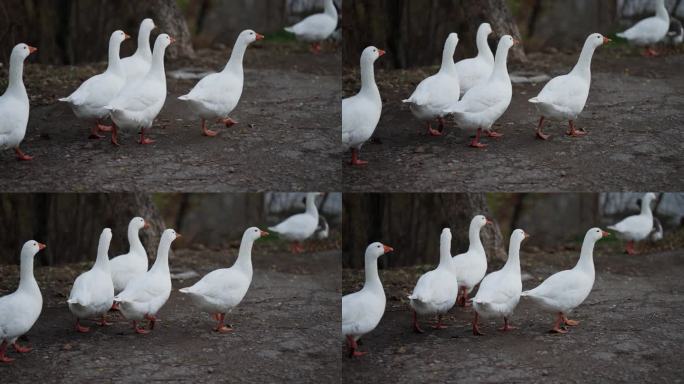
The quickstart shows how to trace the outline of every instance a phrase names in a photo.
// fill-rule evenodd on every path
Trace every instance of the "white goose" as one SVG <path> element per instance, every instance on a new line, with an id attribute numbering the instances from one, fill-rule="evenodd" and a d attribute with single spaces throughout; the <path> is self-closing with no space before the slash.
<path id="1" fill-rule="evenodd" d="M 454 64 L 453 57 L 455 50 L 459 40 L 457 33 L 450 33 L 444 44 L 441 67 L 438 73 L 427 78 L 420 82 L 415 90 L 408 99 L 403 100 L 403 103 L 408 103 L 411 111 L 415 117 L 426 122 L 429 135 L 436 136 L 441 136 L 443 131 L 444 123 L 443 117 L 445 109 L 459 99 L 460 94 L 459 79 L 459 75 Z M 439 125 L 439 130 L 433 129 L 430 122 L 437 118 Z"/>
<path id="2" fill-rule="evenodd" d="M 417 315 L 438 315 L 438 322 L 432 327 L 435 329 L 443 329 L 447 327 L 442 324 L 442 315 L 454 306 L 459 287 L 456 277 L 456 272 L 452 262 L 450 253 L 452 236 L 451 232 L 449 228 L 444 228 L 440 237 L 440 261 L 437 268 L 427 272 L 420 277 L 411 295 L 409 295 L 410 305 L 413 309 L 413 330 L 419 333 L 425 332 L 420 327 L 418 322 Z"/>
<path id="3" fill-rule="evenodd" d="M 306 194 L 306 209 L 304 213 L 296 214 L 289 217 L 277 225 L 267 228 L 271 231 L 277 233 L 282 237 L 292 242 L 291 249 L 293 253 L 303 252 L 304 248 L 300 243 L 313 235 L 318 227 L 319 221 L 319 215 L 315 200 L 321 193 L 314 192 Z"/>
<path id="4" fill-rule="evenodd" d="M 597 32 L 587 37 L 577 63 L 570 73 L 553 78 L 547 83 L 536 97 L 529 99 L 529 103 L 534 103 L 541 115 L 536 131 L 536 136 L 541 139 L 546 140 L 550 137 L 542 131 L 545 117 L 562 120 L 568 120 L 570 129 L 567 131 L 567 135 L 575 137 L 585 136 L 586 132 L 575 128 L 574 121 L 584 108 L 590 90 L 591 74 L 590 67 L 593 54 L 596 48 L 611 41 Z"/>
<path id="5" fill-rule="evenodd" d="M 98 246 L 96 262 L 90 270 L 79 275 L 74 282 L 67 302 L 70 310 L 76 317 L 76 321 L 75 328 L 77 332 L 86 333 L 90 331 L 90 328 L 81 325 L 80 320 L 85 318 L 94 317 L 101 317 L 99 326 L 112 325 L 107 322 L 105 314 L 112 307 L 114 294 L 114 287 L 112 283 L 108 253 L 109 246 L 112 238 L 112 234 L 111 229 L 105 228 L 101 233 Z"/>
<path id="6" fill-rule="evenodd" d="M 655 16 L 649 17 L 641 20 L 633 26 L 625 31 L 616 34 L 617 36 L 625 39 L 632 44 L 645 47 L 644 55 L 648 56 L 655 56 L 659 54 L 650 47 L 663 39 L 669 31 L 670 23 L 669 14 L 665 6 L 665 0 L 655 0 Z"/>
<path id="7" fill-rule="evenodd" d="M 472 88 L 464 94 L 463 98 L 444 112 L 453 114 L 456 121 L 463 128 L 476 131 L 476 135 L 470 144 L 471 147 L 482 148 L 487 146 L 479 141 L 482 130 L 488 131 L 488 136 L 496 138 L 502 135 L 491 130 L 492 125 L 500 118 L 509 106 L 512 95 L 512 87 L 507 68 L 507 58 L 509 49 L 517 42 L 509 35 L 505 35 L 499 41 L 496 52 L 494 68 L 488 80 Z"/>
<path id="8" fill-rule="evenodd" d="M 510 237 L 508 259 L 503 268 L 484 277 L 481 283 L 477 293 L 473 300 L 473 308 L 475 312 L 472 327 L 474 335 L 484 335 L 480 332 L 478 323 L 480 316 L 487 318 L 503 316 L 504 320 L 504 326 L 498 330 L 505 332 L 514 329 L 509 323 L 508 318 L 513 312 L 519 302 L 522 289 L 522 285 L 519 253 L 521 244 L 529 235 L 520 229 L 515 229 Z"/>
<path id="9" fill-rule="evenodd" d="M 13 346 L 16 352 L 21 353 L 29 352 L 32 348 L 19 346 L 16 342 L 18 337 L 28 332 L 37 320 L 42 310 L 42 294 L 33 274 L 34 255 L 47 246 L 31 239 L 24 244 L 21 251 L 20 278 L 19 286 L 16 291 L 8 295 L 0 297 L 0 362 L 7 363 L 15 360 L 6 356 L 6 351 L 9 345 Z"/>
<path id="10" fill-rule="evenodd" d="M 246 49 L 252 42 L 263 39 L 264 36 L 251 30 L 245 30 L 240 33 L 236 41 L 229 60 L 227 64 L 221 72 L 208 75 L 201 79 L 189 93 L 177 98 L 188 102 L 193 111 L 198 114 L 201 120 L 202 134 L 209 137 L 217 136 L 217 132 L 206 128 L 206 119 L 212 120 L 217 119 L 228 127 L 238 123 L 228 116 L 237 105 L 240 99 L 243 88 L 244 77 L 243 66 L 243 59 Z"/>
<path id="11" fill-rule="evenodd" d="M 32 157 L 24 153 L 19 147 L 25 136 L 29 115 L 29 101 L 23 81 L 23 70 L 24 60 L 32 53 L 37 51 L 37 48 L 21 43 L 15 46 L 11 53 L 9 64 L 9 79 L 8 86 L 4 94 L 0 98 L 0 149 L 6 149 L 13 148 L 18 159 L 23 161 L 32 160 Z"/>
<path id="12" fill-rule="evenodd" d="M 119 54 L 121 42 L 131 37 L 119 29 L 110 36 L 108 52 L 108 65 L 106 71 L 88 79 L 79 86 L 72 94 L 67 97 L 58 99 L 60 101 L 68 103 L 77 118 L 92 121 L 94 125 L 91 130 L 90 139 L 99 139 L 105 137 L 99 134 L 99 131 L 111 131 L 111 127 L 102 124 L 102 119 L 108 116 L 109 112 L 105 107 L 108 104 L 118 95 L 120 91 L 126 83 L 126 76 L 122 68 Z"/>
<path id="13" fill-rule="evenodd" d="M 157 319 L 156 315 L 159 310 L 168 300 L 172 287 L 168 262 L 168 255 L 171 243 L 181 236 L 172 229 L 167 229 L 162 233 L 155 262 L 151 269 L 144 274 L 137 276 L 131 280 L 123 291 L 114 297 L 114 301 L 118 303 L 122 314 L 131 321 L 135 332 L 139 334 L 146 334 L 150 331 L 138 327 L 137 322 L 143 319 L 149 320 L 149 330 L 153 329 Z"/>
<path id="14" fill-rule="evenodd" d="M 493 223 L 482 215 L 476 215 L 471 221 L 469 228 L 469 247 L 467 252 L 452 257 L 452 263 L 456 272 L 456 275 L 459 286 L 458 300 L 457 301 L 458 305 L 463 307 L 467 306 L 469 302 L 468 295 L 481 280 L 485 276 L 487 268 L 487 259 L 485 251 L 480 238 L 481 229 L 487 224 Z"/>
<path id="15" fill-rule="evenodd" d="M 361 88 L 358 94 L 342 100 L 342 142 L 345 148 L 351 149 L 352 156 L 351 165 L 362 165 L 367 164 L 367 161 L 363 161 L 358 158 L 360 149 L 365 142 L 371 137 L 380 119 L 382 108 L 382 102 L 378 88 L 375 81 L 374 72 L 374 62 L 386 52 L 371 46 L 364 49 L 361 55 L 360 63 L 361 73 Z"/>
<path id="16" fill-rule="evenodd" d="M 638 215 L 632 215 L 613 225 L 608 227 L 608 229 L 615 231 L 618 237 L 628 241 L 626 247 L 625 251 L 631 255 L 635 254 L 634 245 L 634 241 L 641 241 L 647 238 L 651 233 L 653 229 L 653 215 L 651 209 L 651 202 L 656 199 L 656 195 L 653 193 L 646 193 L 643 197 L 641 204 L 641 213 Z"/>
<path id="17" fill-rule="evenodd" d="M 585 235 L 581 250 L 579 261 L 573 269 L 561 271 L 550 276 L 541 284 L 534 289 L 522 292 L 521 296 L 528 297 L 544 309 L 558 315 L 551 332 L 562 333 L 568 333 L 561 325 L 578 326 L 578 321 L 567 319 L 566 315 L 583 302 L 591 291 L 595 278 L 595 273 L 593 259 L 593 251 L 596 242 L 609 234 L 598 228 L 591 228 Z"/>
<path id="18" fill-rule="evenodd" d="M 372 331 L 377 326 L 385 311 L 386 299 L 383 287 L 378 274 L 377 259 L 384 254 L 392 251 L 394 249 L 379 242 L 374 242 L 368 246 L 365 252 L 365 282 L 363 287 L 360 291 L 343 296 L 341 313 L 342 321 L 342 334 L 346 337 L 350 350 L 350 357 L 361 356 L 367 353 L 358 351 L 357 341 L 364 335 Z"/>
<path id="19" fill-rule="evenodd" d="M 473 87 L 486 81 L 489 77 L 494 67 L 494 56 L 487 41 L 488 35 L 493 32 L 489 23 L 482 23 L 478 28 L 476 36 L 476 44 L 478 51 L 477 57 L 469 58 L 458 61 L 455 65 L 459 80 L 461 94 L 463 94 Z"/>
<path id="20" fill-rule="evenodd" d="M 129 82 L 133 82 L 138 80 L 145 76 L 149 70 L 152 62 L 152 51 L 150 47 L 150 35 L 152 30 L 156 28 L 156 26 L 151 18 L 146 18 L 140 24 L 137 42 L 137 49 L 133 55 L 122 59 L 121 64 L 127 80 Z"/>
<path id="21" fill-rule="evenodd" d="M 221 333 L 233 332 L 233 327 L 224 325 L 225 315 L 240 303 L 244 297 L 251 283 L 253 274 L 252 261 L 252 248 L 255 241 L 263 236 L 267 236 L 268 232 L 262 231 L 258 228 L 252 227 L 244 231 L 237 259 L 231 268 L 218 269 L 209 273 L 192 286 L 179 289 L 179 291 L 188 295 L 201 310 L 211 313 L 217 322 L 214 330 Z"/>
<path id="22" fill-rule="evenodd" d="M 338 14 L 335 6 L 332 0 L 324 0 L 324 12 L 311 15 L 292 26 L 283 28 L 286 31 L 294 34 L 297 39 L 311 44 L 313 52 L 316 53 L 320 52 L 320 42 L 326 40 L 336 29 L 338 21 Z"/>
<path id="23" fill-rule="evenodd" d="M 118 128 L 140 131 L 140 144 L 150 144 L 154 141 L 144 137 L 145 130 L 150 128 L 164 104 L 166 96 L 166 80 L 164 66 L 164 54 L 167 47 L 175 40 L 166 34 L 160 34 L 155 42 L 151 67 L 147 74 L 137 82 L 127 84 L 116 97 L 104 108 L 110 111 L 110 115 L 114 123 L 111 140 L 113 144 L 118 146 Z"/>
<path id="24" fill-rule="evenodd" d="M 117 256 L 110 261 L 111 278 L 115 293 L 123 291 L 130 280 L 147 272 L 148 266 L 148 259 L 146 251 L 140 240 L 139 233 L 140 229 L 149 228 L 149 224 L 145 220 L 140 217 L 134 217 L 129 223 L 127 232 L 127 236 L 129 244 L 129 252 L 125 254 Z"/>

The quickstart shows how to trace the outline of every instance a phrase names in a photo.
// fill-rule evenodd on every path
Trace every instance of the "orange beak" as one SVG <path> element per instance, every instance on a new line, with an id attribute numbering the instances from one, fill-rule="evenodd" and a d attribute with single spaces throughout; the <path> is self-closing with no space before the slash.
<path id="1" fill-rule="evenodd" d="M 42 243 L 38 243 L 39 249 L 40 250 L 42 250 L 46 248 L 46 245 Z"/>
<path id="2" fill-rule="evenodd" d="M 606 44 L 612 41 L 612 40 L 606 37 L 603 37 L 603 44 Z"/>
<path id="3" fill-rule="evenodd" d="M 264 231 L 260 231 L 260 233 L 261 237 L 268 236 L 269 234 L 268 232 Z"/>
<path id="4" fill-rule="evenodd" d="M 486 220 L 486 224 L 493 224 L 493 222 L 491 220 L 487 219 Z"/>
<path id="5" fill-rule="evenodd" d="M 39 50 L 36 47 L 28 46 L 29 52 L 30 54 L 35 52 Z"/>
<path id="6" fill-rule="evenodd" d="M 379 57 L 380 57 L 386 54 L 386 51 L 379 49 L 378 50 Z"/>
<path id="7" fill-rule="evenodd" d="M 127 39 L 131 38 L 131 36 L 125 33 L 124 32 L 125 39 Z"/>
<path id="8" fill-rule="evenodd" d="M 176 239 L 180 238 L 183 236 L 179 233 L 176 233 Z"/>
<path id="9" fill-rule="evenodd" d="M 602 231 L 602 237 L 606 237 L 610 236 L 610 233 L 605 231 Z"/>
<path id="10" fill-rule="evenodd" d="M 524 238 L 526 239 L 530 237 L 530 235 L 526 232 L 524 232 Z"/>
<path id="11" fill-rule="evenodd" d="M 393 248 L 386 245 L 383 245 L 384 251 L 385 254 L 393 251 L 394 250 Z"/>
<path id="12" fill-rule="evenodd" d="M 514 38 L 513 40 L 514 44 L 514 45 L 518 45 L 520 44 L 520 40 Z"/>
<path id="13" fill-rule="evenodd" d="M 264 35 L 257 33 L 256 34 L 256 40 L 262 40 L 266 37 Z"/>
<path id="14" fill-rule="evenodd" d="M 170 37 L 170 41 L 171 43 L 175 43 L 176 41 L 176 39 L 172 37 Z"/>
<path id="15" fill-rule="evenodd" d="M 148 229 L 150 226 L 148 222 L 146 221 L 144 221 L 143 229 Z"/>

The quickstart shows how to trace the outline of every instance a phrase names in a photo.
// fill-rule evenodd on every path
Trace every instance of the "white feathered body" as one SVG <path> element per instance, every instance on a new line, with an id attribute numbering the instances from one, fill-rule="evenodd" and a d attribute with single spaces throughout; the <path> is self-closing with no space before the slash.
<path id="1" fill-rule="evenodd" d="M 623 32 L 615 34 L 618 36 L 627 39 L 632 44 L 640 46 L 645 46 L 654 44 L 662 40 L 666 35 L 669 29 L 669 19 L 665 20 L 656 16 L 654 16 L 639 21 L 635 25 Z"/>
<path id="2" fill-rule="evenodd" d="M 522 290 L 522 283 L 519 274 L 514 274 L 502 269 L 485 276 L 481 283 L 476 296 L 473 299 L 473 308 L 481 316 L 487 318 L 493 317 L 510 316 L 518 304 Z"/>
<path id="3" fill-rule="evenodd" d="M 78 276 L 74 282 L 67 303 L 72 313 L 79 318 L 85 318 L 99 316 L 107 312 L 112 306 L 114 295 L 114 288 L 110 274 L 103 270 L 94 268 Z"/>
<path id="4" fill-rule="evenodd" d="M 169 274 L 158 271 L 151 270 L 144 274 L 136 276 L 127 285 L 125 289 L 114 298 L 115 301 L 120 303 L 120 310 L 125 317 L 130 320 L 142 320 L 145 315 L 155 315 L 166 302 L 169 298 L 172 286 Z"/>
<path id="5" fill-rule="evenodd" d="M 493 70 L 494 64 L 493 60 L 488 60 L 479 56 L 462 60 L 455 63 L 456 72 L 458 75 L 459 85 L 461 94 L 463 94 L 475 86 L 483 83 L 487 81 Z"/>
<path id="6" fill-rule="evenodd" d="M 554 313 L 562 312 L 567 314 L 582 303 L 588 296 L 592 289 L 595 277 L 593 272 L 587 272 L 577 268 L 569 270 L 565 270 L 552 275 L 537 287 L 531 290 L 523 292 L 522 296 L 528 297 L 542 308 L 547 311 Z"/>
<path id="7" fill-rule="evenodd" d="M 367 94 L 359 94 L 342 100 L 342 141 L 345 148 L 354 148 L 359 149 L 373 134 L 381 116 L 382 104 L 379 94 L 375 97 Z"/>
<path id="8" fill-rule="evenodd" d="M 37 320 L 42 310 L 42 296 L 39 288 L 34 278 L 32 282 L 27 282 L 26 289 L 19 289 L 13 293 L 0 298 L 0 343 L 6 341 L 11 344 L 20 336 L 28 332 Z"/>
<path id="9" fill-rule="evenodd" d="M 147 272 L 148 266 L 148 260 L 147 256 L 144 252 L 138 253 L 133 250 L 126 254 L 118 256 L 110 260 L 111 281 L 113 282 L 113 286 L 116 293 L 123 291 L 126 287 L 129 281 L 136 277 L 143 275 Z"/>
<path id="10" fill-rule="evenodd" d="M 649 236 L 653 229 L 653 218 L 649 215 L 634 215 L 626 218 L 614 225 L 608 227 L 608 228 L 617 232 L 617 236 L 624 240 L 633 241 L 640 241 Z"/>
<path id="11" fill-rule="evenodd" d="M 319 42 L 326 39 L 335 31 L 338 19 L 324 13 L 317 13 L 309 16 L 292 26 L 284 28 L 287 32 L 293 33 L 298 40 L 311 43 L 312 42 Z"/>
<path id="12" fill-rule="evenodd" d="M 77 118 L 82 119 L 97 120 L 105 117 L 110 113 L 104 107 L 110 103 L 119 93 L 125 84 L 126 79 L 111 72 L 106 72 L 92 77 L 88 79 L 83 83 L 68 97 L 59 99 L 61 101 L 68 103 Z"/>
<path id="13" fill-rule="evenodd" d="M 16 148 L 23 140 L 26 132 L 29 116 L 29 100 L 25 91 L 12 93 L 7 92 L 0 97 L 0 149 Z"/>
<path id="14" fill-rule="evenodd" d="M 318 227 L 318 218 L 305 212 L 291 216 L 277 225 L 268 228 L 269 230 L 277 233 L 284 238 L 291 241 L 302 241 L 312 236 Z"/>
<path id="15" fill-rule="evenodd" d="M 509 106 L 512 96 L 512 89 L 510 81 L 491 81 L 475 86 L 465 93 L 463 97 L 449 112 L 453 113 L 455 119 L 461 128 L 473 130 L 480 128 L 484 130 L 489 130 L 494 123 L 502 116 Z"/>
<path id="16" fill-rule="evenodd" d="M 187 95 L 180 96 L 179 99 L 187 101 L 191 107 L 201 118 L 206 119 L 226 118 L 232 112 L 239 102 L 243 88 L 244 76 L 242 71 L 235 73 L 231 71 L 225 71 L 208 75 L 201 79 Z"/>
<path id="17" fill-rule="evenodd" d="M 444 314 L 454 306 L 458 293 L 458 284 L 455 274 L 447 268 L 439 267 L 437 269 L 427 272 L 420 277 L 412 293 L 409 297 L 411 307 L 420 315 Z"/>
<path id="18" fill-rule="evenodd" d="M 164 105 L 167 93 L 166 82 L 163 78 L 161 80 L 156 77 L 151 76 L 147 76 L 139 81 L 125 85 L 120 93 L 107 107 L 110 111 L 111 117 L 118 127 L 131 130 L 136 130 L 140 128 L 150 128 Z"/>
<path id="19" fill-rule="evenodd" d="M 244 271 L 236 267 L 215 270 L 206 275 L 199 281 L 190 287 L 180 289 L 180 292 L 188 294 L 194 303 L 202 310 L 211 313 L 225 313 L 229 312 L 241 302 L 247 292 L 252 280 L 250 275 Z"/>
<path id="20" fill-rule="evenodd" d="M 460 95 L 459 76 L 445 73 L 438 73 L 421 81 L 414 92 L 408 99 L 404 100 L 405 103 L 409 103 L 410 109 L 416 118 L 423 120 L 431 120 L 445 115 L 444 110 L 450 105 L 458 101 Z"/>
<path id="21" fill-rule="evenodd" d="M 147 58 L 137 52 L 134 55 L 121 59 L 121 66 L 126 76 L 127 82 L 133 82 L 137 81 L 141 79 L 146 75 L 149 70 L 151 66 L 151 56 Z"/>
<path id="22" fill-rule="evenodd" d="M 531 103 L 535 104 L 541 115 L 552 119 L 565 120 L 575 120 L 582 111 L 585 105 L 589 94 L 590 86 L 590 77 L 585 78 L 571 73 L 565 75 L 559 76 L 552 79 L 546 84 L 537 96 L 529 100 Z"/>
<path id="23" fill-rule="evenodd" d="M 468 252 L 457 255 L 452 258 L 452 265 L 455 272 L 459 287 L 465 287 L 467 292 L 470 293 L 478 283 L 482 280 L 486 273 L 487 267 L 486 255 L 477 255 L 478 250 L 471 250 Z"/>
<path id="24" fill-rule="evenodd" d="M 367 333 L 373 330 L 379 323 L 384 313 L 386 304 L 386 298 L 383 289 L 375 290 L 365 287 L 362 290 L 343 296 L 342 301 L 342 334 L 345 336 L 351 336 L 356 340 Z"/>

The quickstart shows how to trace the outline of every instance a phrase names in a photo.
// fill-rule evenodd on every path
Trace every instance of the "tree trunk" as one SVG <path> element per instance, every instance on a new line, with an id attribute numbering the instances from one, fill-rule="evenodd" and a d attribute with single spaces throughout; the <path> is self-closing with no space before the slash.
<path id="1" fill-rule="evenodd" d="M 343 2 L 344 65 L 357 66 L 360 53 L 366 46 L 373 45 L 388 50 L 388 55 L 376 64 L 381 67 L 390 68 L 404 68 L 436 64 L 440 62 L 444 42 L 449 33 L 456 31 L 459 35 L 459 44 L 456 54 L 456 58 L 472 57 L 476 54 L 475 36 L 480 23 L 489 22 L 495 32 L 490 36 L 490 44 L 495 48 L 499 37 L 508 33 L 520 40 L 518 29 L 505 0 L 467 0 L 457 1 L 435 0 L 350 0 Z M 522 45 L 516 45 L 511 49 L 509 57 L 515 60 L 525 60 L 525 54 Z"/>
<path id="2" fill-rule="evenodd" d="M 451 228 L 453 236 L 452 247 L 453 256 L 468 249 L 468 227 L 473 216 L 479 214 L 490 216 L 485 194 L 344 194 L 343 199 L 343 217 L 342 221 L 343 243 L 343 267 L 363 268 L 365 250 L 368 244 L 375 241 L 380 241 L 393 247 L 396 251 L 387 257 L 389 266 L 395 267 L 422 264 L 437 264 L 439 259 L 439 239 L 442 228 L 447 227 Z M 505 260 L 504 244 L 498 224 L 483 228 L 481 238 L 490 259 Z"/>
<path id="3" fill-rule="evenodd" d="M 154 260 L 161 233 L 165 226 L 149 195 L 136 193 L 124 193 L 120 194 L 8 194 L 0 195 L 0 232 L 4 234 L 0 239 L 0 263 L 19 263 L 20 250 L 24 242 L 32 239 L 45 243 L 48 247 L 37 256 L 39 262 L 46 265 L 95 260 L 99 238 L 102 230 L 106 227 L 112 228 L 113 237 L 109 253 L 111 257 L 128 252 L 127 228 L 131 217 L 140 216 L 149 222 L 151 227 L 140 231 L 141 240 L 146 247 L 150 259 Z"/>
<path id="4" fill-rule="evenodd" d="M 4 63 L 8 60 L 12 47 L 18 43 L 23 42 L 39 47 L 35 60 L 42 63 L 61 64 L 73 64 L 106 60 L 109 37 L 114 30 L 122 29 L 134 38 L 123 43 L 121 53 L 122 57 L 132 54 L 137 46 L 136 40 L 140 23 L 145 17 L 151 17 L 157 26 L 151 38 L 151 45 L 158 33 L 167 33 L 176 39 L 176 43 L 172 44 L 167 51 L 167 57 L 192 56 L 193 52 L 190 34 L 184 18 L 174 0 L 155 0 L 135 1 L 117 0 L 105 1 L 85 0 L 7 0 L 0 2 L 0 56 Z"/>

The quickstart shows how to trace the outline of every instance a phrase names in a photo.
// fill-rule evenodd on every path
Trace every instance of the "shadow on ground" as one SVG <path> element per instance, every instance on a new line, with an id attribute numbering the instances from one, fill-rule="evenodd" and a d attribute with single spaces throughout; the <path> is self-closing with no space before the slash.
<path id="1" fill-rule="evenodd" d="M 548 122 L 544 131 L 553 135 L 548 142 L 535 139 L 534 130 L 539 118 L 535 108 L 526 100 L 537 95 L 544 84 L 514 84 L 511 106 L 494 127 L 506 136 L 497 140 L 485 138 L 487 149 L 479 150 L 467 147 L 470 138 L 452 122 L 448 122 L 445 137 L 425 136 L 425 128 L 400 101 L 410 95 L 422 79 L 436 72 L 437 68 L 426 68 L 376 72 L 383 101 L 383 114 L 375 134 L 382 144 L 365 143 L 360 156 L 371 163 L 361 168 L 348 166 L 349 154 L 344 153 L 343 181 L 353 191 L 400 191 L 404 192 L 467 191 L 590 191 L 641 190 L 645 185 L 654 190 L 675 190 L 684 188 L 681 178 L 675 177 L 684 165 L 681 155 L 684 151 L 684 132 L 681 127 L 684 116 L 683 75 L 684 55 L 676 54 L 653 58 L 643 58 L 609 47 L 602 47 L 596 52 L 592 66 L 592 86 L 585 110 L 575 123 L 589 133 L 585 138 L 571 138 L 564 135 L 568 123 Z M 575 63 L 578 54 L 530 54 L 528 64 L 509 64 L 510 73 L 545 74 L 554 76 L 568 72 Z M 358 74 L 354 71 L 346 71 L 344 89 L 346 96 L 357 91 Z"/>
<path id="2" fill-rule="evenodd" d="M 339 376 L 340 360 L 336 345 L 340 324 L 339 306 L 340 251 L 326 251 L 297 255 L 282 252 L 266 253 L 256 243 L 254 253 L 254 280 L 244 300 L 226 319 L 236 330 L 231 334 L 218 334 L 211 330 L 215 323 L 207 314 L 198 311 L 177 289 L 194 283 L 198 278 L 184 281 L 173 280 L 173 291 L 169 300 L 159 313 L 161 321 L 149 335 L 134 334 L 129 323 L 117 315 L 112 318 L 117 322 L 108 328 L 94 327 L 90 334 L 78 334 L 73 329 L 73 319 L 64 302 L 73 278 L 85 266 L 37 267 L 36 271 L 45 302 L 42 314 L 23 342 L 35 347 L 31 353 L 20 355 L 10 352 L 16 359 L 12 364 L 0 364 L 0 377 L 7 383 L 85 382 L 90 380 L 139 383 L 155 381 L 186 382 L 261 382 L 265 383 L 296 382 L 318 383 L 335 381 Z M 237 253 L 236 248 L 229 251 L 177 251 L 170 262 L 173 271 L 193 270 L 203 275 L 212 270 L 231 264 Z M 16 279 L 16 273 L 7 278 Z"/>
<path id="3" fill-rule="evenodd" d="M 389 298 L 387 311 L 376 330 L 364 337 L 361 350 L 371 351 L 365 357 L 350 359 L 343 351 L 343 382 L 353 383 L 372 382 L 415 383 L 430 377 L 432 382 L 516 382 L 537 383 L 560 382 L 574 383 L 591 382 L 678 382 L 681 378 L 681 356 L 684 351 L 684 337 L 681 332 L 684 322 L 679 314 L 684 308 L 683 292 L 684 254 L 681 250 L 627 256 L 612 252 L 608 254 L 599 246 L 595 254 L 597 277 L 592 293 L 570 317 L 581 321 L 565 335 L 547 333 L 554 319 L 523 299 L 516 310 L 511 322 L 520 329 L 504 334 L 495 330 L 503 323 L 500 319 L 484 322 L 485 336 L 473 336 L 470 324 L 473 313 L 471 308 L 455 308 L 445 317 L 448 329 L 436 331 L 427 326 L 430 319 L 422 319 L 426 334 L 413 334 L 406 298 L 421 272 L 415 269 L 387 270 L 381 276 Z M 522 246 L 521 257 L 524 289 L 532 288 L 552 273 L 573 266 L 579 252 L 558 252 L 530 255 Z M 345 270 L 343 284 L 345 293 L 357 289 L 363 277 L 360 272 Z M 344 343 L 339 337 L 338 346 Z"/>
<path id="4" fill-rule="evenodd" d="M 242 98 L 231 117 L 240 123 L 230 128 L 215 124 L 211 128 L 220 131 L 216 138 L 201 136 L 199 119 L 193 116 L 191 109 L 177 98 L 191 89 L 198 80 L 174 80 L 168 72 L 183 68 L 191 68 L 200 72 L 221 70 L 230 54 L 226 51 L 200 50 L 195 59 L 175 62 L 166 61 L 168 94 L 165 105 L 148 135 L 157 142 L 146 147 L 136 143 L 137 132 L 125 132 L 120 140 L 121 148 L 113 147 L 108 140 L 87 140 L 90 125 L 76 119 L 67 105 L 56 102 L 57 98 L 66 96 L 88 77 L 103 70 L 103 65 L 71 67 L 27 65 L 25 79 L 32 106 L 27 134 L 21 148 L 36 158 L 30 162 L 16 162 L 10 150 L 1 152 L 0 189 L 7 192 L 158 191 L 213 192 L 284 190 L 337 190 L 340 182 L 339 146 L 340 116 L 340 55 L 330 49 L 319 55 L 312 55 L 304 45 L 282 44 L 266 44 L 261 47 L 251 47 L 245 55 L 245 82 Z"/>

